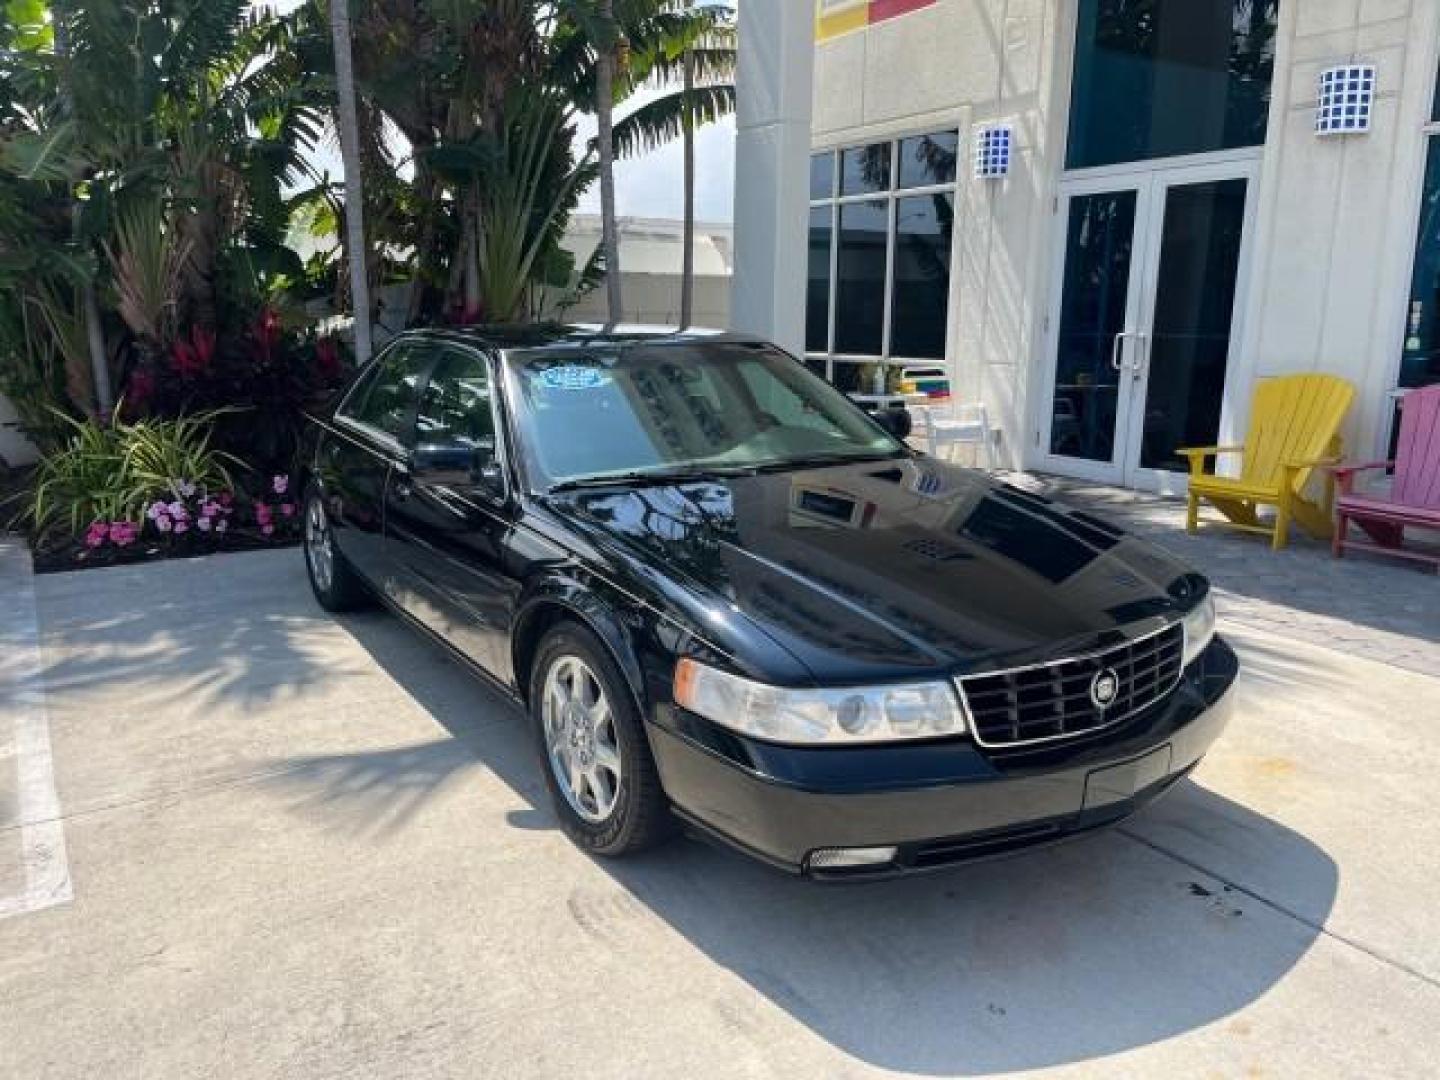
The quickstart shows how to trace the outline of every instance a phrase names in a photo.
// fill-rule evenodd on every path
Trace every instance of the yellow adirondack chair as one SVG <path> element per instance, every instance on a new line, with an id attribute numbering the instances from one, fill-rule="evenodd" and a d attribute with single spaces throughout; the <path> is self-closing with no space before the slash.
<path id="1" fill-rule="evenodd" d="M 1356 393 L 1352 383 L 1328 375 L 1295 375 L 1262 380 L 1256 388 L 1245 446 L 1182 448 L 1176 451 L 1190 460 L 1187 531 L 1197 532 L 1201 499 L 1210 502 L 1229 520 L 1219 524 L 1271 537 L 1275 551 L 1287 546 L 1289 527 L 1293 520 L 1319 539 L 1331 536 L 1334 483 L 1333 474 L 1325 472 L 1323 501 L 1318 505 L 1303 493 L 1315 467 L 1337 463 L 1342 445 L 1338 432 Z M 1204 461 L 1219 454 L 1243 454 L 1240 478 L 1206 475 Z M 1276 508 L 1273 524 L 1262 523 L 1256 511 L 1263 505 Z"/>

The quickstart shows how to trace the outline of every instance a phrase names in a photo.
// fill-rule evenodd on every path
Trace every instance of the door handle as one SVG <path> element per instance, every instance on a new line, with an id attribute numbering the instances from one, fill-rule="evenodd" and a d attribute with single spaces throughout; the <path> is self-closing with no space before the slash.
<path id="1" fill-rule="evenodd" d="M 1127 337 L 1134 336 L 1131 332 L 1123 331 L 1115 334 L 1112 344 L 1111 366 L 1117 373 L 1124 371 L 1124 366 L 1122 350 L 1124 341 Z"/>
<path id="2" fill-rule="evenodd" d="M 1142 332 L 1125 331 L 1117 333 L 1114 337 L 1112 345 L 1111 366 L 1118 374 L 1126 369 L 1122 351 L 1125 338 L 1135 338 L 1137 345 L 1141 344 L 1148 340 L 1148 335 Z M 1144 358 L 1138 348 L 1133 354 L 1130 366 L 1133 379 L 1139 379 L 1144 367 Z"/>
<path id="3" fill-rule="evenodd" d="M 1147 370 L 1149 358 L 1149 335 L 1142 332 L 1135 335 L 1138 347 L 1134 351 L 1131 366 L 1132 380 L 1138 381 Z"/>

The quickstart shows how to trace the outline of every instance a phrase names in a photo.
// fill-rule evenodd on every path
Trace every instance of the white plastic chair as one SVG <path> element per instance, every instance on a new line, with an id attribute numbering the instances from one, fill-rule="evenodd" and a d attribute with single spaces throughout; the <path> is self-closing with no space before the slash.
<path id="1" fill-rule="evenodd" d="M 982 403 L 958 403 L 945 407 L 918 407 L 914 409 L 920 420 L 920 427 L 926 439 L 928 452 L 931 456 L 944 459 L 941 449 L 963 444 L 980 446 L 985 470 L 995 469 L 993 434 L 985 407 Z"/>

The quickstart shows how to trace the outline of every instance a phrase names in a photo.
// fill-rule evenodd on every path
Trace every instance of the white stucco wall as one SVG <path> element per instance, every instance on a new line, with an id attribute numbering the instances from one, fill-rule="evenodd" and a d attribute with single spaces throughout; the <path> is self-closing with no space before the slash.
<path id="1" fill-rule="evenodd" d="M 1226 439 L 1242 432 L 1254 378 L 1315 369 L 1341 375 L 1355 382 L 1361 394 L 1345 431 L 1348 448 L 1364 457 L 1382 449 L 1402 342 L 1425 153 L 1424 133 L 1440 55 L 1440 3 L 1435 0 L 1282 0 L 1271 117 L 1260 165 L 1257 213 L 1252 226 L 1250 272 L 1240 300 L 1241 336 L 1232 356 Z M 1002 453 L 1010 464 L 1023 464 L 1032 449 L 1046 375 L 1052 361 L 1043 323 L 1051 302 L 1054 258 L 1063 238 L 1053 210 L 1064 148 L 1077 0 L 941 0 L 932 7 L 817 44 L 812 142 L 823 149 L 956 124 L 961 128 L 962 158 L 952 284 L 950 358 L 960 396 L 982 398 L 1002 426 Z M 1323 140 L 1313 133 L 1317 70 L 1355 60 L 1378 65 L 1379 94 L 1371 133 Z M 1017 156 L 1010 177 L 1001 183 L 975 181 L 967 174 L 972 130 L 977 123 L 1003 119 L 1015 123 Z"/>
<path id="2" fill-rule="evenodd" d="M 1049 162 L 1059 157 L 1055 126 L 1051 104 L 1058 13 L 1055 0 L 941 0 L 933 6 L 817 45 L 813 141 L 819 149 L 956 126 L 960 129 L 962 148 L 957 191 L 956 243 L 952 263 L 949 359 L 960 398 L 983 401 L 1001 430 L 1000 455 L 1007 464 L 1020 465 L 1021 436 L 1026 427 L 1024 390 L 1034 344 L 1048 222 L 1047 203 L 1052 187 Z M 974 181 L 969 174 L 974 126 L 1001 119 L 1016 125 L 1012 173 L 1004 181 Z"/>
<path id="3" fill-rule="evenodd" d="M 1361 392 L 1346 429 L 1346 445 L 1364 457 L 1382 450 L 1388 415 L 1386 393 L 1394 385 L 1402 346 L 1426 148 L 1422 131 L 1429 114 L 1440 51 L 1440 4 L 1425 0 L 1282 0 L 1274 97 L 1261 174 L 1261 193 L 1246 336 L 1239 361 L 1253 377 L 1299 371 L 1326 371 L 1352 380 Z M 1352 61 L 1377 64 L 1378 93 L 1370 134 L 1319 139 L 1314 132 L 1317 72 L 1323 68 Z"/>

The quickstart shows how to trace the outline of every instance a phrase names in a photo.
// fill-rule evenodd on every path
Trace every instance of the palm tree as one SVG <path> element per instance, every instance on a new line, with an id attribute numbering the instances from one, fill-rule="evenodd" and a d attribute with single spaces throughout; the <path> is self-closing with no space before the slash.
<path id="1" fill-rule="evenodd" d="M 358 363 L 365 364 L 372 354 L 371 315 L 364 222 L 364 195 L 355 84 L 351 48 L 351 25 L 347 0 L 330 0 L 330 8 L 339 127 L 346 196 L 346 252 L 350 270 L 356 358 Z"/>
<path id="2" fill-rule="evenodd" d="M 623 320 L 623 302 L 615 198 L 614 159 L 615 150 L 613 116 L 615 89 L 615 70 L 618 39 L 613 0 L 600 0 L 601 37 L 596 43 L 598 55 L 596 65 L 596 103 L 598 151 L 601 193 L 602 233 L 602 249 L 604 253 L 609 323 L 616 324 Z"/>
<path id="3" fill-rule="evenodd" d="M 663 0 L 634 34 L 646 39 L 633 67 L 635 79 L 662 87 L 679 85 L 679 90 L 634 109 L 616 125 L 615 142 L 623 157 L 642 153 L 679 137 L 683 139 L 684 183 L 682 276 L 680 322 L 687 327 L 693 320 L 695 211 L 695 133 L 699 127 L 735 112 L 734 76 L 737 59 L 732 10 L 716 3 L 695 8 L 693 0 Z"/>
<path id="4" fill-rule="evenodd" d="M 683 191 L 682 268 L 680 322 L 681 329 L 688 328 L 693 320 L 694 268 L 695 132 L 693 101 L 695 86 L 695 68 L 692 48 L 687 46 L 683 56 L 682 95 L 683 99 Z M 692 0 L 684 0 L 687 10 L 693 6 Z"/>

